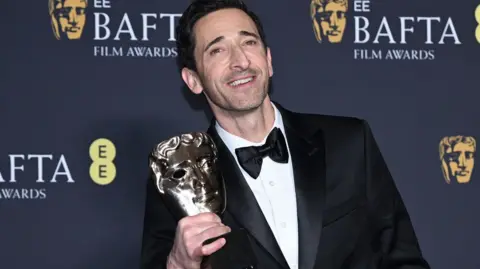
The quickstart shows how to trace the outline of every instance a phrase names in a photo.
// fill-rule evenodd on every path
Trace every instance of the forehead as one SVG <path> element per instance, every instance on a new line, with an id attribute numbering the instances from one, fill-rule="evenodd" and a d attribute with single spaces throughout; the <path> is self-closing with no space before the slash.
<path id="1" fill-rule="evenodd" d="M 86 6 L 86 1 L 84 0 L 65 0 L 64 2 L 64 6 Z"/>
<path id="2" fill-rule="evenodd" d="M 346 8 L 345 4 L 342 3 L 330 2 L 328 3 L 324 6 L 325 10 L 346 10 Z"/>
<path id="3" fill-rule="evenodd" d="M 474 151 L 474 149 L 472 145 L 469 145 L 465 143 L 459 143 L 455 145 L 453 150 L 456 151 Z"/>
<path id="4" fill-rule="evenodd" d="M 181 163 L 186 161 L 189 162 L 194 162 L 198 161 L 198 159 L 214 155 L 213 150 L 207 144 L 203 144 L 198 147 L 193 144 L 187 145 L 181 144 L 177 149 L 168 153 L 168 159 L 167 161 L 169 165 L 173 165 Z"/>
<path id="5" fill-rule="evenodd" d="M 193 29 L 198 44 L 202 44 L 204 42 L 208 42 L 220 36 L 225 36 L 235 34 L 242 30 L 243 30 L 259 34 L 254 22 L 246 13 L 241 10 L 232 8 L 223 9 L 210 13 L 198 20 Z"/>

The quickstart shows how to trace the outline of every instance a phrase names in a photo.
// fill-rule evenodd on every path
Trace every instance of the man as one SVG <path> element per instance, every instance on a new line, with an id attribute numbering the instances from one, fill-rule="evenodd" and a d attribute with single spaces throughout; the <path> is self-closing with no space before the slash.
<path id="1" fill-rule="evenodd" d="M 227 190 L 227 209 L 222 220 L 215 215 L 204 213 L 176 220 L 163 202 L 152 181 L 148 181 L 142 252 L 142 266 L 146 269 L 163 268 L 200 269 L 202 259 L 226 245 L 225 239 L 219 239 L 202 247 L 202 242 L 241 227 L 246 229 L 251 237 L 251 247 L 258 260 L 258 269 L 294 268 L 305 269 L 353 268 L 358 269 L 395 268 L 409 269 L 430 268 L 422 255 L 407 212 L 366 122 L 351 118 L 294 113 L 271 101 L 268 94 L 269 80 L 273 73 L 271 56 L 260 21 L 240 0 L 200 0 L 192 3 L 180 18 L 177 35 L 180 69 L 183 80 L 194 94 L 204 94 L 214 116 L 209 131 L 219 150 L 220 169 L 223 173 Z M 265 141 L 272 142 L 279 148 L 272 147 L 276 157 L 264 156 L 262 165 L 254 167 L 246 165 L 242 157 L 243 148 L 263 145 Z"/>

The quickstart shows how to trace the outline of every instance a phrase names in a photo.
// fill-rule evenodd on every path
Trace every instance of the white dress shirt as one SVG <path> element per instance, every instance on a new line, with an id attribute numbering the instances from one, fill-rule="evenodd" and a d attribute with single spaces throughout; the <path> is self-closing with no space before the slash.
<path id="1" fill-rule="evenodd" d="M 298 231 L 296 201 L 293 173 L 290 151 L 289 149 L 289 162 L 284 164 L 275 162 L 267 156 L 263 160 L 261 171 L 257 179 L 254 179 L 239 166 L 244 177 L 251 189 L 285 257 L 290 268 L 294 269 L 298 268 Z M 235 153 L 235 148 L 250 146 L 258 146 L 264 144 L 268 135 L 263 140 L 261 143 L 254 143 L 229 133 L 224 129 L 217 122 L 215 127 L 219 135 L 234 157 L 238 166 L 238 159 Z M 286 135 L 281 114 L 272 102 L 275 112 L 275 120 L 271 129 L 278 127 L 282 132 L 286 141 Z"/>

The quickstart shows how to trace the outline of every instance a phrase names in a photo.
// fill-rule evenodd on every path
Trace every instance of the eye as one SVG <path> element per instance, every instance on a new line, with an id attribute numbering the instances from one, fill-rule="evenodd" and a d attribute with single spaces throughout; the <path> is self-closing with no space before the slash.
<path id="1" fill-rule="evenodd" d="M 164 174 L 166 173 L 168 169 L 168 165 L 167 161 L 166 161 L 162 159 L 163 160 L 161 160 L 158 162 L 160 171 L 163 175 Z"/>
<path id="2" fill-rule="evenodd" d="M 59 12 L 59 16 L 64 17 L 66 17 L 64 18 L 68 17 L 71 9 L 70 7 L 63 7 L 65 8 L 61 8 L 57 11 Z"/>
<path id="3" fill-rule="evenodd" d="M 213 56 L 221 52 L 221 49 L 217 48 L 214 49 L 213 49 L 210 51 L 210 55 Z"/>
<path id="4" fill-rule="evenodd" d="M 203 160 L 202 158 L 201 165 L 203 169 L 211 169 L 213 166 L 213 162 L 211 158 L 204 158 Z"/>
<path id="5" fill-rule="evenodd" d="M 176 171 L 175 171 L 172 176 L 172 178 L 176 179 L 180 179 L 184 177 L 182 176 L 185 176 L 186 172 L 184 169 L 180 169 Z"/>
<path id="6" fill-rule="evenodd" d="M 77 15 L 81 15 L 85 14 L 85 8 L 78 7 L 80 8 L 76 8 Z"/>
<path id="7" fill-rule="evenodd" d="M 204 167 L 207 168 L 211 168 L 212 166 L 212 162 L 209 160 L 208 160 L 204 163 Z"/>
<path id="8" fill-rule="evenodd" d="M 257 41 L 255 40 L 249 40 L 245 42 L 247 45 L 256 45 L 257 43 Z"/>
<path id="9" fill-rule="evenodd" d="M 450 161 L 458 161 L 459 157 L 459 154 L 457 152 L 453 152 L 448 155 L 450 156 L 448 156 Z"/>
<path id="10" fill-rule="evenodd" d="M 330 11 L 322 11 L 318 13 L 317 13 L 316 17 L 321 21 L 328 21 L 330 19 L 331 13 Z"/>

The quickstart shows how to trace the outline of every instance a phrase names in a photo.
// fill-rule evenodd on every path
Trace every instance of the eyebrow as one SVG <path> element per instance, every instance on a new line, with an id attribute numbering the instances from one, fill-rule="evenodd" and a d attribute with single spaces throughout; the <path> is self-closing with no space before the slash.
<path id="1" fill-rule="evenodd" d="M 210 47 L 219 42 L 225 38 L 224 36 L 220 36 L 216 38 L 210 42 L 209 42 L 204 51 L 207 51 Z"/>
<path id="2" fill-rule="evenodd" d="M 224 39 L 226 37 L 222 36 L 220 36 L 216 38 L 215 39 L 208 43 L 204 51 L 206 51 L 212 46 L 217 43 L 218 43 Z M 247 31 L 243 30 L 239 32 L 239 35 L 243 36 L 247 36 L 256 37 L 254 38 L 259 39 L 259 36 L 257 34 Z"/>

